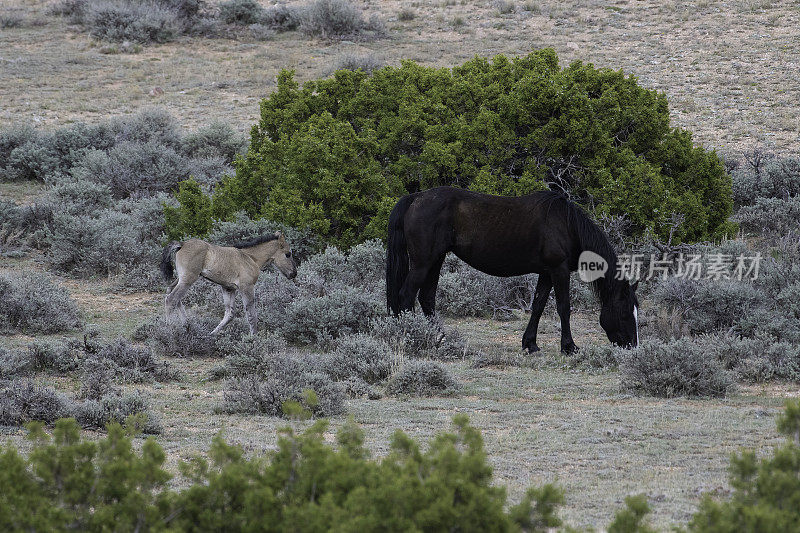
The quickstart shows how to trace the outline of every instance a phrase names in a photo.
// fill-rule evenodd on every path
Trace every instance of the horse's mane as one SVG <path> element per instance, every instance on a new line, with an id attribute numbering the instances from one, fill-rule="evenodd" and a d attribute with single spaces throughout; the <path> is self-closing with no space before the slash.
<path id="1" fill-rule="evenodd" d="M 278 239 L 278 235 L 273 234 L 271 235 L 266 235 L 255 238 L 248 241 L 241 242 L 233 245 L 232 246 L 239 249 L 252 247 L 260 244 L 272 241 Z"/>
<path id="2" fill-rule="evenodd" d="M 567 224 L 576 233 L 581 251 L 589 250 L 603 257 L 609 266 L 604 276 L 590 283 L 592 290 L 604 301 L 614 286 L 622 281 L 616 279 L 618 259 L 617 255 L 606 234 L 590 217 L 583 207 L 571 201 L 562 194 L 554 191 L 543 191 L 539 194 L 539 201 L 547 203 L 548 212 L 554 204 L 560 204 L 565 210 Z"/>

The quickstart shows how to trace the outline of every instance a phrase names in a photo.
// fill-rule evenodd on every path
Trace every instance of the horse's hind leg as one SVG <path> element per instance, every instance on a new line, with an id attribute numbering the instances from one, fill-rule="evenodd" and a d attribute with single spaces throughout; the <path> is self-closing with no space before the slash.
<path id="1" fill-rule="evenodd" d="M 254 286 L 247 286 L 245 287 L 240 287 L 243 303 L 251 334 L 256 334 L 257 330 L 257 311 L 255 301 Z"/>
<path id="2" fill-rule="evenodd" d="M 223 299 L 225 306 L 225 313 L 223 318 L 221 321 L 212 332 L 212 334 L 216 334 L 225 326 L 229 323 L 232 318 L 235 299 L 235 289 L 227 289 L 223 287 Z"/>
<path id="3" fill-rule="evenodd" d="M 179 279 L 178 283 L 174 285 L 174 286 L 165 299 L 165 311 L 167 323 L 169 320 L 174 311 L 178 312 L 179 317 L 184 324 L 187 320 L 186 313 L 182 303 L 182 299 L 188 291 L 191 286 L 197 279 L 196 277 L 187 276 Z"/>
<path id="4" fill-rule="evenodd" d="M 429 317 L 433 316 L 435 312 L 436 295 L 440 273 L 444 258 L 444 256 L 433 264 L 429 269 L 426 277 L 419 291 L 418 296 L 423 313 Z"/>
<path id="5" fill-rule="evenodd" d="M 539 322 L 548 300 L 552 287 L 552 281 L 550 275 L 546 273 L 539 274 L 533 300 L 531 308 L 531 316 L 529 322 L 522 339 L 522 349 L 532 353 L 540 350 L 536 341 Z"/>

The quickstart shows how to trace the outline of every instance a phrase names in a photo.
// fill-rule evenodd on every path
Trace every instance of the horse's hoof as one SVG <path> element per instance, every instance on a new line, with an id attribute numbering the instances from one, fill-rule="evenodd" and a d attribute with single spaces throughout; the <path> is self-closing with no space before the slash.
<path id="1" fill-rule="evenodd" d="M 578 351 L 578 347 L 573 343 L 568 343 L 570 344 L 564 345 L 562 346 L 561 351 L 563 353 L 568 354 L 572 354 Z"/>
<path id="2" fill-rule="evenodd" d="M 536 343 L 531 343 L 533 344 L 523 344 L 523 351 L 525 351 L 529 353 L 530 354 L 541 351 L 541 350 Z"/>

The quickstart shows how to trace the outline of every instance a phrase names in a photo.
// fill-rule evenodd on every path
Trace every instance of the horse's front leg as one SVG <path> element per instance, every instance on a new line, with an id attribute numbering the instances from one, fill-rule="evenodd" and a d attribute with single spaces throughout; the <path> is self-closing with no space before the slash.
<path id="1" fill-rule="evenodd" d="M 229 323 L 232 318 L 235 299 L 235 289 L 228 289 L 223 287 L 223 299 L 225 306 L 225 313 L 223 318 L 221 321 L 212 332 L 212 336 L 216 334 L 225 326 Z"/>
<path id="2" fill-rule="evenodd" d="M 540 350 L 536 341 L 539 322 L 548 300 L 553 285 L 549 273 L 543 273 L 538 276 L 537 283 L 531 309 L 531 316 L 529 322 L 522 339 L 522 349 L 532 353 Z"/>
<path id="3" fill-rule="evenodd" d="M 254 286 L 244 286 L 239 288 L 242 295 L 243 305 L 250 329 L 250 334 L 253 335 L 257 333 L 257 313 L 254 290 Z"/>
<path id="4" fill-rule="evenodd" d="M 551 272 L 552 281 L 555 291 L 557 310 L 561 320 L 561 351 L 568 354 L 574 352 L 578 349 L 573 340 L 570 327 L 570 305 L 569 292 L 570 278 L 568 268 L 564 267 Z"/>

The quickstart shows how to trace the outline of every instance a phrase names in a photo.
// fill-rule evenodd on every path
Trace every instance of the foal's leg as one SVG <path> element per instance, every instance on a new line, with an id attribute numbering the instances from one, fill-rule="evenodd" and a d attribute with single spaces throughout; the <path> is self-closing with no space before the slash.
<path id="1" fill-rule="evenodd" d="M 168 295 L 165 297 L 165 309 L 166 319 L 169 323 L 173 310 L 177 310 L 181 321 L 185 323 L 187 319 L 185 310 L 181 301 L 191 286 L 198 278 L 198 276 L 186 275 L 183 277 L 179 277 L 178 282 L 174 284 Z"/>
<path id="2" fill-rule="evenodd" d="M 223 299 L 225 306 L 225 313 L 223 318 L 221 321 L 212 332 L 212 334 L 217 334 L 223 327 L 229 323 L 232 318 L 235 299 L 235 289 L 228 289 L 223 287 Z"/>
<path id="3" fill-rule="evenodd" d="M 250 334 L 253 335 L 257 333 L 257 311 L 255 301 L 254 286 L 243 286 L 239 288 L 242 295 L 243 305 L 250 329 Z"/>
<path id="4" fill-rule="evenodd" d="M 565 353 L 573 353 L 578 349 L 573 340 L 570 328 L 570 309 L 569 288 L 570 280 L 568 268 L 564 267 L 555 270 L 551 272 L 552 281 L 555 289 L 555 293 L 557 308 L 561 321 L 561 351 Z"/>
<path id="5" fill-rule="evenodd" d="M 529 322 L 522 339 L 522 349 L 532 353 L 540 350 L 536 341 L 539 322 L 548 300 L 552 287 L 552 280 L 548 273 L 539 274 L 536 287 L 531 309 L 531 316 Z"/>

